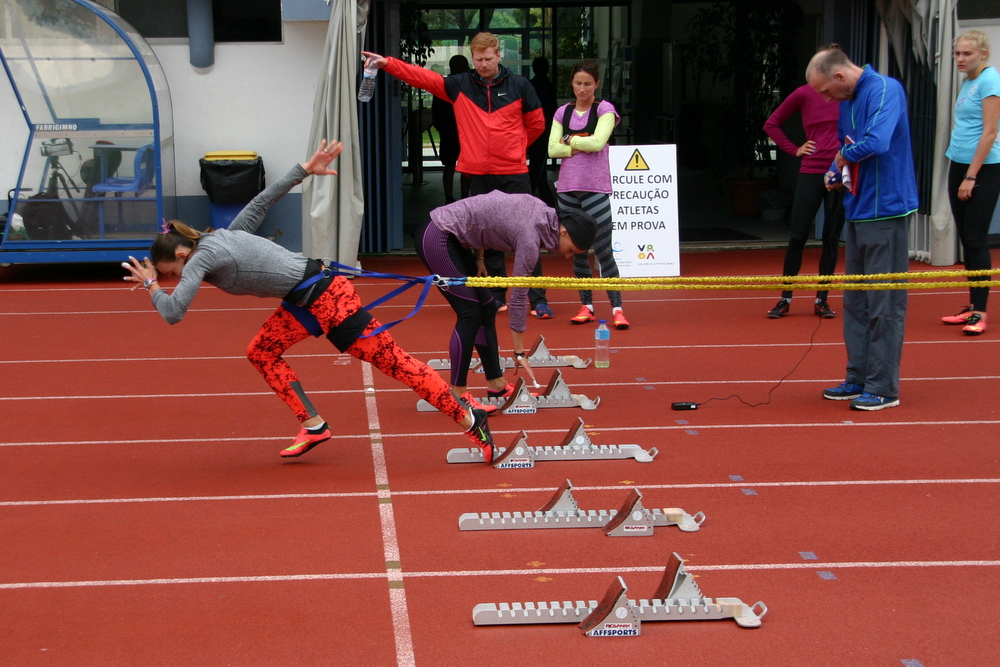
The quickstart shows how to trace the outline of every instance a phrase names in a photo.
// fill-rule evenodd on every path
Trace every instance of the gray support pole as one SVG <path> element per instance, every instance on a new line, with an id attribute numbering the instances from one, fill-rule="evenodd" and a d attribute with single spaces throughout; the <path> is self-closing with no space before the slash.
<path id="1" fill-rule="evenodd" d="M 190 62 L 192 66 L 200 68 L 211 67 L 214 63 L 214 36 L 212 0 L 187 0 L 188 33 L 189 39 Z"/>

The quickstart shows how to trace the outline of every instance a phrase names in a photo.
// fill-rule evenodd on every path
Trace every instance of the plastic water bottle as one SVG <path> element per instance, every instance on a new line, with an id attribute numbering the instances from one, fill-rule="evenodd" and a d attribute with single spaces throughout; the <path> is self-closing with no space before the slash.
<path id="1" fill-rule="evenodd" d="M 366 65 L 363 71 L 363 77 L 358 94 L 358 100 L 362 102 L 368 102 L 372 99 L 375 89 L 375 80 L 378 73 L 378 68 L 372 66 L 370 67 Z"/>
<path id="2" fill-rule="evenodd" d="M 608 368 L 610 365 L 610 340 L 611 332 L 607 326 L 606 320 L 601 319 L 595 333 L 595 357 L 594 366 L 597 368 Z"/>

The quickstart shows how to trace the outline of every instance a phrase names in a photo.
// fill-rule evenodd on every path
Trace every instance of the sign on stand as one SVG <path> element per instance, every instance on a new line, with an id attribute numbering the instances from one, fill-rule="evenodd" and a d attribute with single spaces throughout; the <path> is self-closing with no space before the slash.
<path id="1" fill-rule="evenodd" d="M 622 277 L 671 277 L 680 275 L 676 164 L 676 145 L 633 145 L 629 146 L 610 146 L 609 156 L 613 192 L 610 197 L 613 225 L 613 246 L 615 259 Z"/>

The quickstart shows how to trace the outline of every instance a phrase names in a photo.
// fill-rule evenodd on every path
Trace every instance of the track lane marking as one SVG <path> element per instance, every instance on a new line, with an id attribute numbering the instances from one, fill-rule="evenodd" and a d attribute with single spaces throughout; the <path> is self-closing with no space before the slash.
<path id="1" fill-rule="evenodd" d="M 374 469 L 380 519 L 380 529 L 383 542 L 385 564 L 397 662 L 402 667 L 411 667 L 415 665 L 415 656 L 400 554 L 386 459 L 383 444 L 371 363 L 362 362 L 362 371 L 367 415 Z"/>
<path id="2" fill-rule="evenodd" d="M 936 479 L 846 480 L 789 481 L 756 482 L 700 483 L 574 486 L 574 490 L 615 490 L 636 487 L 644 490 L 713 489 L 744 488 L 749 484 L 755 487 L 764 488 L 875 486 L 934 485 L 965 484 L 1000 484 L 1000 478 L 944 478 Z M 97 504 L 220 501 L 349 498 L 389 497 L 380 490 L 373 492 L 227 495 L 219 496 L 153 497 L 0 501 L 0 507 L 55 506 Z M 507 493 L 552 493 L 552 487 L 505 487 L 499 488 L 392 491 L 391 495 L 413 496 L 477 495 Z M 386 561 L 399 561 L 398 544 L 392 554 L 386 553 Z"/>
<path id="3" fill-rule="evenodd" d="M 253 391 L 247 392 L 164 393 L 158 394 L 69 395 L 27 396 L 0 396 L 1 401 L 97 400 L 146 399 L 181 398 L 203 398 L 273 396 L 273 392 Z M 778 379 L 661 381 L 623 382 L 574 382 L 574 387 L 620 387 L 737 385 L 774 384 L 780 381 L 784 385 L 801 384 L 825 384 L 836 382 L 836 379 Z M 1000 380 L 1000 375 L 988 375 L 984 376 L 950 376 L 901 378 L 903 382 L 940 381 L 975 381 Z M 345 394 L 359 394 L 363 389 L 322 390 L 310 390 L 310 394 L 332 395 Z M 380 393 L 403 393 L 412 391 L 407 388 L 390 388 L 380 389 Z"/>
<path id="4" fill-rule="evenodd" d="M 697 424 L 698 430 L 818 428 L 841 427 L 847 428 L 917 426 L 991 426 L 1000 424 L 1000 420 L 960 420 L 932 421 L 871 422 L 838 421 L 803 423 L 735 424 Z M 0 442 L 0 447 L 107 445 L 182 443 L 203 443 L 210 439 L 212 443 L 229 442 L 253 442 L 279 440 L 284 436 L 261 436 L 257 437 L 211 437 L 180 439 L 139 439 L 117 440 Z M 692 425 L 667 425 L 619 427 L 602 427 L 593 431 L 605 433 L 628 433 L 650 431 L 689 430 Z M 455 432 L 423 432 L 419 433 L 381 433 L 382 440 L 398 438 L 417 438 L 455 436 Z M 368 434 L 349 434 L 345 435 L 334 435 L 331 439 L 352 439 L 365 438 Z M 564 434 L 566 429 L 532 429 L 533 434 L 555 433 Z M 519 433 L 522 429 L 494 429 L 493 433 L 503 435 Z"/>
<path id="5" fill-rule="evenodd" d="M 226 361 L 230 360 L 245 361 L 246 355 L 213 355 L 209 356 L 155 357 L 84 358 L 0 360 L 0 365 L 21 364 L 77 363 L 160 362 L 209 361 Z M 788 348 L 810 347 L 809 342 L 784 342 L 778 343 L 744 344 L 696 344 L 674 345 L 616 345 L 614 349 L 634 351 L 655 350 L 735 349 Z M 957 339 L 925 340 L 906 340 L 903 345 L 987 345 L 1000 343 L 1000 339 Z M 301 353 L 283 355 L 286 359 L 301 358 L 316 358 L 349 357 L 349 355 L 333 353 Z M 447 350 L 411 351 L 415 357 L 441 358 L 449 355 Z M 811 347 L 843 347 L 843 341 L 833 342 L 814 342 Z M 553 352 L 563 351 L 568 352 L 585 348 L 552 348 Z M 977 375 L 969 377 L 974 380 Z"/>
<path id="6" fill-rule="evenodd" d="M 369 572 L 365 573 L 325 573 L 281 575 L 235 576 L 101 580 L 94 580 L 0 583 L 0 590 L 157 585 L 232 583 L 256 583 L 302 581 L 366 580 L 389 579 L 395 575 L 388 572 Z M 908 560 L 904 561 L 882 561 L 782 563 L 695 565 L 685 563 L 685 569 L 694 572 L 723 571 L 765 571 L 839 569 L 870 569 L 948 567 L 1000 567 L 1000 560 L 967 560 L 933 561 Z M 490 576 L 515 576 L 547 574 L 612 574 L 654 572 L 663 572 L 664 566 L 633 566 L 629 567 L 534 568 L 530 569 L 431 571 L 402 572 L 403 578 L 471 577 Z"/>

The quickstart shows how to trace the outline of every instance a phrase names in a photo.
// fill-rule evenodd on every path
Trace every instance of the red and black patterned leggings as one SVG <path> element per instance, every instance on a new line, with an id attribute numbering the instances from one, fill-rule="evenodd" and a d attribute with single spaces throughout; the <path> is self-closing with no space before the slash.
<path id="1" fill-rule="evenodd" d="M 266 321 L 248 347 L 247 357 L 263 376 L 266 382 L 292 410 L 301 422 L 318 415 L 301 388 L 295 372 L 281 356 L 286 349 L 311 336 L 304 326 L 282 305 Z M 359 359 L 370 363 L 387 375 L 404 383 L 432 405 L 458 423 L 462 421 L 468 409 L 455 397 L 446 381 L 435 371 L 403 350 L 386 330 L 374 336 L 356 339 L 346 352 Z M 309 309 L 319 322 L 325 335 L 362 307 L 360 299 L 350 282 L 339 275 Z M 381 325 L 374 318 L 365 329 L 364 334 L 369 333 Z"/>

